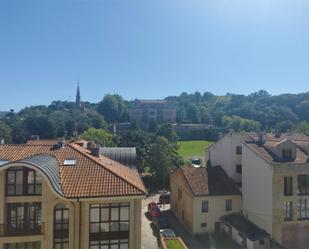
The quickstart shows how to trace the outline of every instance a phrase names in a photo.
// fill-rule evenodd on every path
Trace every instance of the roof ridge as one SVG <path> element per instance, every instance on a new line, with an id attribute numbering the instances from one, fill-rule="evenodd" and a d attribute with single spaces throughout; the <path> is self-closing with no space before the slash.
<path id="1" fill-rule="evenodd" d="M 145 190 L 142 189 L 129 181 L 115 172 L 110 169 L 103 164 L 98 161 L 95 159 L 90 155 L 81 150 L 79 146 L 74 144 L 75 143 L 71 143 L 66 145 L 70 147 L 79 153 L 85 156 L 89 159 L 91 160 L 105 169 L 114 175 L 118 177 L 129 184 L 130 185 L 136 188 L 140 191 L 145 193 Z M 115 161 L 104 156 L 101 156 L 108 159 L 116 163 L 117 164 L 119 164 L 124 167 L 127 167 Z M 129 170 L 132 170 L 128 168 L 126 168 Z"/>

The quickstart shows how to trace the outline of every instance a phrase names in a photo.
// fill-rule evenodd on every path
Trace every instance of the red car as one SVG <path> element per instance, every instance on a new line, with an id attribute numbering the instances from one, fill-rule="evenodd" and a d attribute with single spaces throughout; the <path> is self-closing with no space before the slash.
<path id="1" fill-rule="evenodd" d="M 161 213 L 160 209 L 155 202 L 152 202 L 148 204 L 148 211 L 151 217 L 157 217 L 161 215 Z"/>

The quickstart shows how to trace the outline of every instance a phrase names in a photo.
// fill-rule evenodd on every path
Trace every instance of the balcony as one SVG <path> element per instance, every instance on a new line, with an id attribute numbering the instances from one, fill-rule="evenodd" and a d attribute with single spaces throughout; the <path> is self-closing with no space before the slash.
<path id="1" fill-rule="evenodd" d="M 28 226 L 24 224 L 19 224 L 19 226 L 18 228 L 10 226 L 6 224 L 0 224 L 0 237 L 5 237 L 20 236 L 24 236 L 43 235 L 44 233 L 44 224 L 42 221 L 40 224 L 36 224 L 35 226 L 31 228 Z"/>

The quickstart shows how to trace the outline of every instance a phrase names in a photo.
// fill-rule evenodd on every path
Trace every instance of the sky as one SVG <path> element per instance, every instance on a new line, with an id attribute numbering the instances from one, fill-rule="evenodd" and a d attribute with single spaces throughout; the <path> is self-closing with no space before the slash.
<path id="1" fill-rule="evenodd" d="M 309 1 L 303 0 L 140 0 L 0 0 L 0 111 L 12 109 L 18 110 L 26 106 L 41 104 L 50 104 L 52 100 L 75 100 L 77 82 L 80 81 L 82 101 L 99 102 L 106 93 L 118 93 L 128 100 L 139 98 L 163 98 L 170 95 L 178 95 L 182 92 L 208 91 L 218 95 L 229 93 L 247 94 L 263 89 L 274 95 L 282 93 L 296 93 L 309 91 Z"/>

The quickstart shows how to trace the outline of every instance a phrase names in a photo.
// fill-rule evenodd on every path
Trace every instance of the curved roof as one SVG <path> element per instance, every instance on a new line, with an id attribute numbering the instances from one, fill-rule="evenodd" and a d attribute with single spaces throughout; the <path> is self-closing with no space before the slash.
<path id="1" fill-rule="evenodd" d="M 60 178 L 59 165 L 57 160 L 54 156 L 46 154 L 39 154 L 37 155 L 31 156 L 27 158 L 1 165 L 0 167 L 6 166 L 13 165 L 17 163 L 22 163 L 30 165 L 36 168 L 44 174 L 48 179 L 50 183 L 53 188 L 59 195 L 64 196 L 64 195 L 61 188 L 61 183 Z"/>
<path id="2" fill-rule="evenodd" d="M 134 147 L 104 147 L 100 148 L 100 154 L 105 156 L 111 159 L 119 162 L 123 164 L 131 166 L 135 166 L 136 156 L 136 148 Z"/>
<path id="3" fill-rule="evenodd" d="M 91 154 L 91 151 L 73 142 L 65 145 L 66 146 L 56 148 L 52 145 L 28 144 L 6 144 L 0 148 L 0 160 L 7 161 L 10 163 L 23 162 L 28 163 L 38 168 L 47 175 L 55 187 L 56 191 L 61 193 L 66 198 L 94 198 L 126 196 L 144 196 L 146 192 L 145 187 L 139 175 L 135 170 L 105 156 L 95 156 Z M 68 166 L 64 164 L 64 160 L 76 160 L 76 164 Z M 58 187 L 59 177 L 61 185 Z M 38 165 L 42 162 L 42 166 Z"/>

